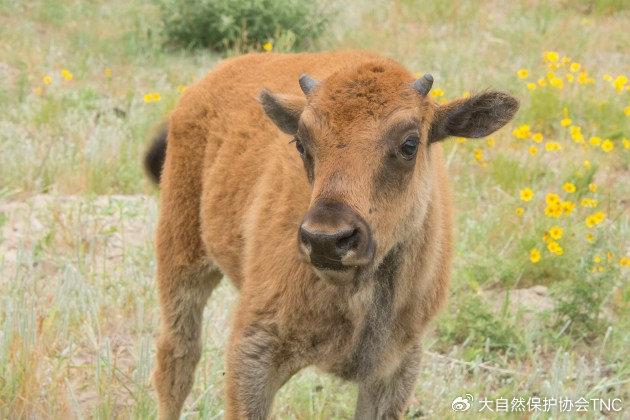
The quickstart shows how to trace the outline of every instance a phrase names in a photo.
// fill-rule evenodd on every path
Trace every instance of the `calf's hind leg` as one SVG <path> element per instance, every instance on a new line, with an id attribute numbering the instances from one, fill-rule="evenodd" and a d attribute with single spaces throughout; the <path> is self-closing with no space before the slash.
<path id="1" fill-rule="evenodd" d="M 207 256 L 200 235 L 200 206 L 202 161 L 205 144 L 205 132 L 194 122 L 181 117 L 170 119 L 167 146 L 168 150 L 161 179 L 160 213 L 156 241 L 158 286 L 160 306 L 160 330 L 157 345 L 157 361 L 154 376 L 154 384 L 159 398 L 158 413 L 160 419 L 177 419 L 193 383 L 195 369 L 201 354 L 201 334 L 203 309 L 209 296 L 222 277 L 221 273 Z"/>

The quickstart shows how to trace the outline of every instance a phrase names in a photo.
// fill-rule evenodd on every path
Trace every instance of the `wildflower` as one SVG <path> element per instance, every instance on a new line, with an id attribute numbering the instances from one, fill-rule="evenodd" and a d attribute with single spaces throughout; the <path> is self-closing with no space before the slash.
<path id="1" fill-rule="evenodd" d="M 478 148 L 474 150 L 473 153 L 475 160 L 479 163 L 483 163 L 484 159 L 483 149 Z"/>
<path id="2" fill-rule="evenodd" d="M 553 51 L 545 51 L 543 55 L 544 61 L 547 62 L 554 63 L 558 61 L 559 59 L 559 55 L 557 52 Z"/>
<path id="3" fill-rule="evenodd" d="M 548 204 L 545 208 L 544 213 L 547 217 L 554 218 L 559 218 L 562 214 L 562 208 L 560 204 L 561 203 L 554 203 L 552 204 Z"/>
<path id="4" fill-rule="evenodd" d="M 564 127 L 571 125 L 572 121 L 570 118 L 565 117 L 560 121 L 560 125 Z"/>
<path id="5" fill-rule="evenodd" d="M 609 139 L 607 139 L 603 141 L 601 145 L 601 149 L 606 153 L 608 153 L 614 149 L 614 143 Z"/>
<path id="6" fill-rule="evenodd" d="M 552 226 L 549 231 L 549 235 L 555 240 L 560 240 L 563 234 L 563 230 L 562 228 L 557 226 Z"/>
<path id="7" fill-rule="evenodd" d="M 537 143 L 543 142 L 542 141 L 544 137 L 542 133 L 538 132 L 532 135 L 532 140 Z"/>
<path id="8" fill-rule="evenodd" d="M 598 137 L 594 136 L 589 139 L 589 144 L 594 147 L 600 146 L 602 141 L 600 137 Z"/>
<path id="9" fill-rule="evenodd" d="M 178 93 L 182 94 L 187 88 L 187 86 L 183 85 L 179 85 L 177 88 Z"/>
<path id="10" fill-rule="evenodd" d="M 527 201 L 525 202 L 531 201 L 534 195 L 534 192 L 529 188 L 524 188 L 526 189 L 522 189 L 519 194 L 522 201 Z"/>
<path id="11" fill-rule="evenodd" d="M 528 82 L 530 83 L 527 83 L 527 89 L 531 91 L 531 90 L 535 90 L 536 88 L 536 84 L 532 82 Z"/>
<path id="12" fill-rule="evenodd" d="M 558 242 L 554 241 L 550 241 L 547 245 L 547 249 L 552 253 L 558 256 L 564 255 L 563 254 L 563 249 Z"/>
<path id="13" fill-rule="evenodd" d="M 574 79 L 574 78 L 573 74 L 569 73 L 567 73 L 565 77 L 566 77 L 566 78 L 569 83 L 573 83 Z"/>
<path id="14" fill-rule="evenodd" d="M 598 187 L 599 186 L 595 183 L 590 183 L 588 186 L 589 191 L 593 192 L 593 193 L 597 191 Z"/>
<path id="15" fill-rule="evenodd" d="M 432 90 L 430 94 L 433 97 L 440 97 L 444 96 L 445 92 L 444 90 L 440 88 L 435 88 L 437 89 Z"/>
<path id="16" fill-rule="evenodd" d="M 463 91 L 462 98 L 468 98 L 472 95 L 471 94 L 469 91 L 465 91 L 464 93 Z"/>
<path id="17" fill-rule="evenodd" d="M 530 127 L 528 124 L 524 124 L 514 129 L 512 133 L 516 138 L 521 139 L 529 138 L 531 135 Z"/>
<path id="18" fill-rule="evenodd" d="M 566 216 L 568 216 L 571 214 L 575 207 L 575 203 L 571 201 L 562 201 L 560 204 L 562 211 L 564 211 Z"/>
<path id="19" fill-rule="evenodd" d="M 611 82 L 613 80 L 612 76 L 608 74 L 604 74 L 602 78 L 604 81 Z"/>
<path id="20" fill-rule="evenodd" d="M 605 220 L 606 216 L 604 212 L 597 212 L 593 214 L 588 216 L 585 220 L 585 222 L 588 228 L 592 228 L 592 227 L 596 226 Z"/>
<path id="21" fill-rule="evenodd" d="M 462 144 L 466 142 L 466 138 L 462 137 L 457 137 L 456 136 L 455 141 L 458 143 Z"/>
<path id="22" fill-rule="evenodd" d="M 51 84 L 53 80 L 51 76 L 50 75 L 46 75 L 42 78 L 42 82 L 46 85 L 50 85 Z"/>
<path id="23" fill-rule="evenodd" d="M 556 77 L 552 77 L 554 78 L 550 79 L 550 85 L 556 88 L 561 89 L 564 87 L 564 83 L 563 79 Z"/>
<path id="24" fill-rule="evenodd" d="M 537 84 L 541 87 L 547 86 L 546 85 L 546 80 L 544 78 L 540 78 L 539 80 L 538 78 Z"/>
<path id="25" fill-rule="evenodd" d="M 537 147 L 532 145 L 532 146 L 529 147 L 528 152 L 533 156 L 534 156 L 538 153 L 538 149 Z"/>
<path id="26" fill-rule="evenodd" d="M 588 169 L 589 168 L 591 167 L 591 164 L 589 160 L 584 160 L 583 162 L 583 166 Z"/>
<path id="27" fill-rule="evenodd" d="M 580 203 L 581 206 L 584 207 L 592 208 L 597 207 L 598 203 L 598 200 L 585 197 L 584 199 L 583 197 Z"/>
<path id="28" fill-rule="evenodd" d="M 595 255 L 593 258 L 593 261 L 597 264 L 601 263 L 601 257 L 599 255 Z"/>
<path id="29" fill-rule="evenodd" d="M 624 88 L 626 83 L 628 82 L 628 78 L 624 75 L 620 75 L 615 78 L 613 82 L 612 81 L 613 86 L 618 93 L 622 92 Z"/>
<path id="30" fill-rule="evenodd" d="M 517 71 L 517 74 L 520 79 L 524 79 L 528 77 L 529 73 L 527 69 L 522 68 Z"/>
<path id="31" fill-rule="evenodd" d="M 567 182 L 563 185 L 563 189 L 568 193 L 573 193 L 576 191 L 576 187 L 573 183 L 569 182 Z"/>
<path id="32" fill-rule="evenodd" d="M 577 79 L 578 84 L 583 85 L 590 84 L 594 83 L 594 79 L 593 79 L 589 77 L 587 72 L 585 71 L 583 71 L 579 73 Z"/>
<path id="33" fill-rule="evenodd" d="M 608 260 L 611 260 L 614 256 L 614 254 L 610 251 L 608 251 L 606 255 Z"/>
<path id="34" fill-rule="evenodd" d="M 560 203 L 560 198 L 558 194 L 552 193 L 547 193 L 545 199 L 547 204 L 556 204 Z"/>
<path id="35" fill-rule="evenodd" d="M 270 42 L 268 41 L 262 44 L 263 51 L 269 52 L 273 50 L 273 44 Z"/>
<path id="36" fill-rule="evenodd" d="M 570 128 L 570 134 L 572 138 L 572 140 L 576 142 L 577 143 L 582 143 L 584 139 L 583 135 L 581 131 L 581 127 L 573 125 Z"/>
<path id="37" fill-rule="evenodd" d="M 624 114 L 628 116 L 630 116 L 630 105 L 629 105 L 624 108 Z"/>
<path id="38" fill-rule="evenodd" d="M 587 233 L 586 238 L 586 239 L 589 243 L 593 243 L 594 241 L 594 235 L 590 233 Z"/>
<path id="39" fill-rule="evenodd" d="M 524 208 L 520 207 L 517 207 L 515 210 L 516 215 L 519 217 L 521 217 L 524 213 Z"/>
<path id="40" fill-rule="evenodd" d="M 623 138 L 622 143 L 623 141 L 624 149 L 630 149 L 630 140 L 626 139 L 628 138 Z"/>
<path id="41" fill-rule="evenodd" d="M 545 145 L 545 150 L 550 152 L 551 151 L 557 151 L 562 149 L 561 145 L 557 142 L 547 142 Z"/>
<path id="42" fill-rule="evenodd" d="M 579 71 L 581 67 L 582 66 L 578 63 L 574 62 L 575 63 L 571 63 L 570 67 L 570 71 L 574 73 Z"/>
<path id="43" fill-rule="evenodd" d="M 111 78 L 113 73 L 112 69 L 108 67 L 106 67 L 103 71 L 103 76 L 107 78 Z"/>
<path id="44" fill-rule="evenodd" d="M 535 264 L 539 262 L 541 258 L 541 254 L 539 250 L 537 248 L 533 248 L 530 252 L 530 261 Z"/>
<path id="45" fill-rule="evenodd" d="M 152 92 L 145 94 L 143 97 L 143 99 L 145 103 L 156 102 L 160 101 L 161 97 L 160 93 L 156 92 Z"/>
<path id="46" fill-rule="evenodd" d="M 625 256 L 623 257 L 621 257 L 619 261 L 619 265 L 623 267 L 629 267 L 630 265 L 630 258 Z"/>
<path id="47" fill-rule="evenodd" d="M 486 141 L 488 147 L 493 148 L 495 145 L 495 139 L 492 137 L 488 137 Z"/>
<path id="48" fill-rule="evenodd" d="M 67 69 L 63 69 L 60 73 L 63 78 L 67 81 L 69 81 L 73 80 L 73 74 Z"/>

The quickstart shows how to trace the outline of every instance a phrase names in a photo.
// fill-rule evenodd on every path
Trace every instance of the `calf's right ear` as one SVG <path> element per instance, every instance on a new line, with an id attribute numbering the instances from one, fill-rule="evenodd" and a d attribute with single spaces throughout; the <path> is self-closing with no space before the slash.
<path id="1" fill-rule="evenodd" d="M 306 103 L 306 99 L 302 97 L 273 93 L 263 88 L 258 97 L 258 101 L 260 102 L 265 113 L 274 123 L 279 129 L 288 134 L 292 135 L 296 134 L 298 127 L 298 121 Z"/>

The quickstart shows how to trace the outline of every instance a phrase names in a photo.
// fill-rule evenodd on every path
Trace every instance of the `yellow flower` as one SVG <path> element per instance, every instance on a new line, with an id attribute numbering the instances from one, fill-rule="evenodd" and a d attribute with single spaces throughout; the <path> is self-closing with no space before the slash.
<path id="1" fill-rule="evenodd" d="M 605 220 L 606 214 L 602 212 L 598 212 L 593 214 L 586 217 L 585 222 L 588 228 L 591 228 L 599 224 Z"/>
<path id="2" fill-rule="evenodd" d="M 563 230 L 562 228 L 557 226 L 554 226 L 550 228 L 549 233 L 552 239 L 557 240 L 561 239 L 561 238 L 563 234 Z"/>
<path id="3" fill-rule="evenodd" d="M 46 85 L 47 85 L 51 84 L 53 80 L 51 76 L 49 75 L 45 75 L 42 79 L 43 83 Z"/>
<path id="4" fill-rule="evenodd" d="M 567 64 L 571 62 L 571 58 L 570 58 L 567 56 L 563 56 L 561 60 L 561 61 L 563 65 Z"/>
<path id="5" fill-rule="evenodd" d="M 600 139 L 602 138 L 594 136 L 589 139 L 589 143 L 590 145 L 595 147 L 600 145 L 602 140 Z"/>
<path id="6" fill-rule="evenodd" d="M 527 78 L 529 74 L 528 70 L 523 68 L 522 68 L 517 71 L 517 74 L 520 79 L 522 79 Z"/>
<path id="7" fill-rule="evenodd" d="M 583 135 L 581 131 L 581 127 L 572 125 L 570 128 L 570 133 L 572 138 L 576 143 L 580 143 L 584 141 L 584 139 Z"/>
<path id="8" fill-rule="evenodd" d="M 520 217 L 524 214 L 524 208 L 520 207 L 517 207 L 515 210 L 516 215 Z"/>
<path id="9" fill-rule="evenodd" d="M 516 138 L 521 139 L 529 138 L 531 135 L 530 127 L 528 124 L 524 124 L 514 129 L 512 133 Z"/>
<path id="10" fill-rule="evenodd" d="M 604 74 L 602 78 L 605 81 L 611 82 L 613 80 L 612 76 L 608 74 Z"/>
<path id="11" fill-rule="evenodd" d="M 556 204 L 560 203 L 560 198 L 558 194 L 552 193 L 547 193 L 545 199 L 547 204 Z"/>
<path id="12" fill-rule="evenodd" d="M 269 52 L 273 50 L 273 44 L 270 42 L 268 41 L 262 44 L 263 51 Z"/>
<path id="13" fill-rule="evenodd" d="M 611 260 L 614 256 L 614 254 L 610 251 L 608 251 L 606 255 L 608 260 Z"/>
<path id="14" fill-rule="evenodd" d="M 160 93 L 156 92 L 155 91 L 152 95 L 152 100 L 156 102 L 160 101 L 161 97 Z"/>
<path id="15" fill-rule="evenodd" d="M 601 149 L 606 153 L 608 153 L 614 149 L 614 143 L 609 139 L 607 139 L 603 141 L 601 145 Z"/>
<path id="16" fill-rule="evenodd" d="M 561 145 L 557 142 L 547 142 L 545 145 L 546 152 L 547 151 L 557 151 L 562 149 Z"/>
<path id="17" fill-rule="evenodd" d="M 562 201 L 561 203 L 561 207 L 563 211 L 564 211 L 566 216 L 568 216 L 571 214 L 575 207 L 575 203 L 571 201 Z"/>
<path id="18" fill-rule="evenodd" d="M 143 97 L 143 99 L 145 103 L 156 102 L 160 100 L 162 98 L 161 97 L 160 93 L 156 92 L 152 92 L 145 94 Z"/>
<path id="19" fill-rule="evenodd" d="M 586 238 L 586 239 L 589 243 L 593 243 L 594 241 L 594 235 L 590 233 L 587 233 Z"/>
<path id="20" fill-rule="evenodd" d="M 522 201 L 527 201 L 525 202 L 531 201 L 534 195 L 534 192 L 529 188 L 524 188 L 526 189 L 522 189 L 519 194 Z"/>
<path id="21" fill-rule="evenodd" d="M 528 82 L 530 83 L 527 83 L 527 89 L 531 91 L 531 90 L 535 90 L 536 88 L 536 84 L 532 82 Z"/>
<path id="22" fill-rule="evenodd" d="M 541 258 L 541 254 L 539 250 L 537 248 L 533 248 L 530 252 L 530 261 L 535 264 L 539 262 Z"/>
<path id="23" fill-rule="evenodd" d="M 612 81 L 613 86 L 618 93 L 622 92 L 624 88 L 626 83 L 628 82 L 628 78 L 624 75 L 620 75 L 615 78 L 613 82 Z"/>
<path id="24" fill-rule="evenodd" d="M 588 186 L 589 191 L 593 192 L 593 193 L 597 191 L 598 187 L 597 184 L 593 183 L 590 183 Z"/>
<path id="25" fill-rule="evenodd" d="M 599 255 L 595 255 L 593 258 L 593 261 L 597 264 L 601 263 L 601 257 Z"/>
<path id="26" fill-rule="evenodd" d="M 574 73 L 579 71 L 581 67 L 582 66 L 578 63 L 574 62 L 575 63 L 571 63 L 570 67 L 570 71 Z"/>
<path id="27" fill-rule="evenodd" d="M 572 121 L 570 118 L 564 118 L 560 121 L 560 125 L 564 127 L 571 125 Z"/>
<path id="28" fill-rule="evenodd" d="M 584 160 L 583 162 L 583 166 L 588 169 L 589 168 L 591 167 L 591 164 L 589 160 Z"/>
<path id="29" fill-rule="evenodd" d="M 538 132 L 532 135 L 532 140 L 537 143 L 543 142 L 542 141 L 544 137 L 542 133 Z"/>
<path id="30" fill-rule="evenodd" d="M 483 163 L 484 159 L 483 149 L 478 148 L 474 150 L 473 153 L 475 160 L 479 163 Z"/>
<path id="31" fill-rule="evenodd" d="M 537 82 L 540 87 L 542 87 L 546 86 L 546 82 L 547 83 L 545 79 L 543 78 L 539 78 Z"/>
<path id="32" fill-rule="evenodd" d="M 456 136 L 455 141 L 458 143 L 462 144 L 466 142 L 466 138 L 462 137 L 457 137 Z"/>
<path id="33" fill-rule="evenodd" d="M 533 156 L 534 156 L 538 153 L 538 149 L 537 147 L 532 145 L 532 146 L 529 147 L 528 152 Z"/>
<path id="34" fill-rule="evenodd" d="M 566 182 L 563 186 L 563 189 L 568 193 L 574 193 L 576 190 L 576 188 L 574 184 L 570 182 Z"/>
<path id="35" fill-rule="evenodd" d="M 556 77 L 552 77 L 554 78 L 550 79 L 550 85 L 556 88 L 561 89 L 564 87 L 564 83 L 563 79 Z"/>
<path id="36" fill-rule="evenodd" d="M 108 67 L 106 67 L 103 71 L 103 73 L 104 77 L 109 78 L 111 78 L 113 73 L 112 69 Z"/>
<path id="37" fill-rule="evenodd" d="M 152 102 L 153 98 L 151 93 L 148 93 L 143 96 L 143 99 L 146 104 L 147 103 Z"/>
<path id="38" fill-rule="evenodd" d="M 63 78 L 67 81 L 71 81 L 73 79 L 73 75 L 69 70 L 65 69 L 63 69 L 60 73 Z"/>
<path id="39" fill-rule="evenodd" d="M 547 62 L 554 63 L 558 61 L 559 59 L 559 55 L 557 52 L 553 51 L 545 51 L 543 55 L 544 61 Z"/>
<path id="40" fill-rule="evenodd" d="M 492 137 L 488 137 L 486 141 L 487 145 L 489 148 L 493 148 L 495 145 L 495 139 Z"/>
<path id="41" fill-rule="evenodd" d="M 574 78 L 573 74 L 569 73 L 567 73 L 565 77 L 566 77 L 566 78 L 569 83 L 573 83 L 574 79 Z"/>
<path id="42" fill-rule="evenodd" d="M 630 105 L 629 105 L 624 108 L 624 114 L 628 116 L 630 116 Z"/>
<path id="43" fill-rule="evenodd" d="M 558 242 L 554 241 L 550 241 L 547 245 L 548 250 L 552 253 L 558 256 L 564 255 L 563 254 L 563 249 Z"/>
<path id="44" fill-rule="evenodd" d="M 463 91 L 462 98 L 469 98 L 471 95 L 470 91 L 465 91 L 464 93 Z"/>
<path id="45" fill-rule="evenodd" d="M 547 217 L 554 218 L 559 218 L 562 214 L 562 207 L 560 203 L 551 203 L 553 204 L 548 204 L 545 208 L 544 213 Z"/>
<path id="46" fill-rule="evenodd" d="M 183 85 L 179 85 L 177 88 L 178 93 L 182 94 L 187 88 L 187 86 Z"/>
<path id="47" fill-rule="evenodd" d="M 440 97 L 444 96 L 445 92 L 444 90 L 440 88 L 432 89 L 430 95 L 433 97 Z"/>
<path id="48" fill-rule="evenodd" d="M 625 256 L 623 257 L 621 257 L 619 261 L 619 265 L 623 267 L 630 267 L 630 258 Z"/>
<path id="49" fill-rule="evenodd" d="M 622 143 L 623 141 L 624 149 L 630 149 L 630 140 L 626 139 L 628 138 L 623 138 Z"/>
<path id="50" fill-rule="evenodd" d="M 598 203 L 598 200 L 589 198 L 582 198 L 580 205 L 583 207 L 587 207 L 592 208 L 597 207 Z"/>

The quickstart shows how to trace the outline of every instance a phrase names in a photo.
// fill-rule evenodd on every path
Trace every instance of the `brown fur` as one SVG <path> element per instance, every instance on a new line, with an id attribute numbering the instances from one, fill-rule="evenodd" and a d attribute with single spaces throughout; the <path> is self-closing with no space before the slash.
<path id="1" fill-rule="evenodd" d="M 267 418 L 275 392 L 297 371 L 310 364 L 360 384 L 356 418 L 398 418 L 404 413 L 416 379 L 422 331 L 444 301 L 449 282 L 452 247 L 452 225 L 450 196 L 440 141 L 453 125 L 461 132 L 469 125 L 489 126 L 486 121 L 468 113 L 466 119 L 449 120 L 454 113 L 412 90 L 412 74 L 395 62 L 362 51 L 313 54 L 253 54 L 225 61 L 185 93 L 169 120 L 166 158 L 161 179 L 160 214 L 156 241 L 161 312 L 161 324 L 155 378 L 161 419 L 177 419 L 191 387 L 200 352 L 201 318 L 204 304 L 224 273 L 240 290 L 227 353 L 226 413 L 228 418 Z M 350 270 L 350 277 L 318 272 L 298 254 L 298 229 L 307 210 L 322 199 L 345 203 L 371 227 L 375 248 L 371 265 Z M 406 163 L 390 156 L 400 138 L 395 128 L 412 120 L 419 122 L 420 145 L 414 162 Z M 299 137 L 307 137 L 312 161 L 302 161 L 289 135 L 282 133 L 270 120 L 287 116 L 290 130 L 299 126 Z M 299 75 L 306 72 L 322 82 L 305 98 L 298 84 Z M 261 95 L 262 107 L 257 97 L 262 88 L 282 94 Z M 504 125 L 516 109 L 504 112 Z"/>

